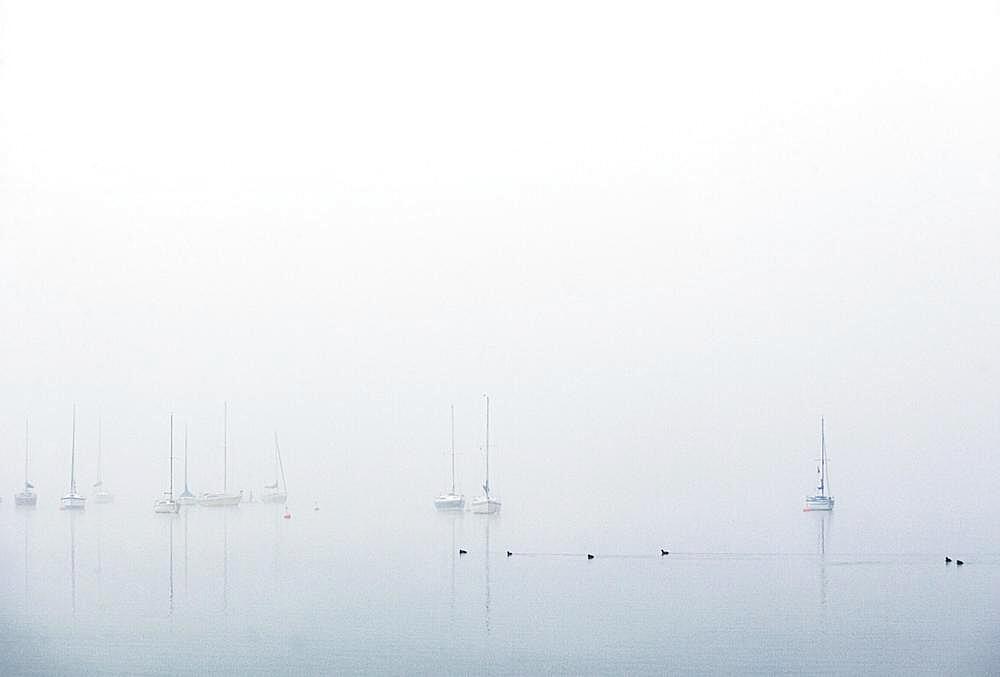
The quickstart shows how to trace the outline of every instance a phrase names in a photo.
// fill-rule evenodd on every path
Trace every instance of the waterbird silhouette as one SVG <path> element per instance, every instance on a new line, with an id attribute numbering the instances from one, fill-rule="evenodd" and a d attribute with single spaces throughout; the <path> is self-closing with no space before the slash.
<path id="1" fill-rule="evenodd" d="M 956 565 L 960 566 L 964 564 L 965 563 L 961 560 L 955 560 Z"/>
<path id="2" fill-rule="evenodd" d="M 660 551 L 660 555 L 663 556 L 669 555 L 669 551 L 661 549 Z"/>
<path id="3" fill-rule="evenodd" d="M 463 549 L 459 549 L 459 555 L 463 555 L 468 554 L 468 551 Z"/>
<path id="4" fill-rule="evenodd" d="M 950 557 L 946 556 L 945 559 L 945 563 L 947 564 L 952 562 L 952 560 Z"/>
<path id="5" fill-rule="evenodd" d="M 507 557 L 511 557 L 513 554 L 510 550 L 506 551 L 506 555 Z"/>
<path id="6" fill-rule="evenodd" d="M 592 554 L 587 553 L 587 559 L 590 560 L 594 559 L 596 557 Z"/>

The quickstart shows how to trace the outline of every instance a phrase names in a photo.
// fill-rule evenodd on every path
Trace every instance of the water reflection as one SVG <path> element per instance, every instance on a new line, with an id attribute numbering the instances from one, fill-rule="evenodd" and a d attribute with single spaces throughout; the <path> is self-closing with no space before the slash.
<path id="1" fill-rule="evenodd" d="M 24 512 L 23 534 L 24 578 L 24 602 L 26 610 L 30 608 L 29 581 L 29 539 L 30 523 L 29 512 Z"/>
<path id="2" fill-rule="evenodd" d="M 75 619 L 76 613 L 76 540 L 75 538 L 77 513 L 70 511 L 68 516 L 70 524 L 70 552 L 71 610 L 72 615 Z"/>
<path id="3" fill-rule="evenodd" d="M 183 561 L 184 583 L 184 592 L 186 598 L 188 595 L 189 580 L 188 578 L 188 517 L 191 509 L 190 505 L 185 506 L 183 519 L 184 527 L 184 547 Z"/>
<path id="4" fill-rule="evenodd" d="M 173 567 L 174 545 L 174 519 L 170 518 L 169 520 L 169 589 L 168 596 L 169 602 L 168 613 L 172 618 L 174 607 Z"/>
<path id="5" fill-rule="evenodd" d="M 827 582 L 826 559 L 827 545 L 830 523 L 832 519 L 832 512 L 818 512 L 814 514 L 817 522 L 817 551 L 819 558 L 820 606 L 825 609 L 827 604 Z"/>
<path id="6" fill-rule="evenodd" d="M 228 511 L 224 509 L 223 514 L 223 576 L 222 599 L 222 611 L 225 612 L 228 608 Z"/>
<path id="7" fill-rule="evenodd" d="M 484 532 L 485 536 L 484 541 L 485 580 L 485 605 L 484 610 L 485 630 L 488 637 L 490 630 L 490 563 L 490 528 L 491 518 L 484 519 Z"/>

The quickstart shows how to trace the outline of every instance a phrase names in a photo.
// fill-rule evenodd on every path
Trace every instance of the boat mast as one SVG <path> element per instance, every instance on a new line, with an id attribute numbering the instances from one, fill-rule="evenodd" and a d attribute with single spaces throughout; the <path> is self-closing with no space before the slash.
<path id="1" fill-rule="evenodd" d="M 825 421 L 823 417 L 821 417 L 821 461 L 820 484 L 820 496 L 826 496 L 825 478 L 826 472 L 825 438 Z"/>
<path id="2" fill-rule="evenodd" d="M 184 451 L 185 455 L 184 460 L 184 490 L 185 494 L 190 493 L 188 489 L 188 427 L 186 423 L 185 427 L 184 438 Z"/>
<path id="3" fill-rule="evenodd" d="M 224 482 L 223 493 L 227 493 L 227 464 L 228 442 L 228 404 L 227 400 L 224 404 Z"/>
<path id="4" fill-rule="evenodd" d="M 98 448 L 97 471 L 97 485 L 99 486 L 103 485 L 101 467 L 102 469 L 102 421 L 99 416 L 98 425 Z"/>
<path id="5" fill-rule="evenodd" d="M 76 494 L 75 473 L 75 419 L 76 407 L 74 403 L 73 409 L 72 428 L 71 455 L 71 475 L 70 494 Z"/>
<path id="6" fill-rule="evenodd" d="M 283 463 L 281 458 L 277 432 L 274 432 L 276 457 L 280 472 L 283 492 L 287 495 L 287 485 L 283 468 Z"/>
<path id="7" fill-rule="evenodd" d="M 29 424 L 28 417 L 26 417 L 25 422 L 25 462 L 24 466 L 25 478 L 25 489 L 27 489 L 28 481 L 29 443 Z"/>
<path id="8" fill-rule="evenodd" d="M 452 473 L 452 484 L 451 493 L 454 497 L 456 493 L 455 478 L 455 449 L 454 414 L 454 406 L 452 403 L 451 408 L 451 439 Z"/>
<path id="9" fill-rule="evenodd" d="M 486 498 L 489 499 L 489 415 L 490 411 L 488 394 L 484 394 L 486 405 L 486 436 L 485 441 L 486 463 L 486 480 L 483 486 Z"/>
<path id="10" fill-rule="evenodd" d="M 170 453 L 169 466 L 170 470 L 169 493 L 169 497 L 172 503 L 173 499 L 173 459 L 174 461 L 173 452 L 173 424 L 174 416 L 171 412 L 170 419 Z"/>

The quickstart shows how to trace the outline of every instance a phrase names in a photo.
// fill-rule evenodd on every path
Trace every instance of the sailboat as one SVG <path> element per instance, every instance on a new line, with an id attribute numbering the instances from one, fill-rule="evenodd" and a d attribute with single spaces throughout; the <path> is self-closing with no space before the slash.
<path id="1" fill-rule="evenodd" d="M 282 503 L 286 501 L 287 497 L 287 487 L 280 451 L 277 432 L 275 431 L 274 435 L 275 449 L 275 458 L 276 470 L 274 483 L 269 485 L 265 485 L 261 498 L 262 502 L 271 503 Z M 279 485 L 279 472 L 280 474 L 280 488 Z"/>
<path id="2" fill-rule="evenodd" d="M 437 496 L 434 501 L 435 508 L 440 511 L 459 511 L 464 510 L 465 504 L 465 499 L 464 495 L 457 494 L 455 482 L 455 466 L 454 407 L 452 404 L 451 409 L 451 446 L 452 468 L 452 480 L 450 492 Z"/>
<path id="3" fill-rule="evenodd" d="M 26 417 L 25 424 L 25 469 L 24 490 L 15 494 L 15 506 L 27 506 L 34 507 L 37 503 L 37 496 L 34 491 L 34 486 L 28 481 L 28 460 L 29 446 L 28 442 L 29 438 L 28 420 Z"/>
<path id="4" fill-rule="evenodd" d="M 198 499 L 198 503 L 203 506 L 212 507 L 217 507 L 238 505 L 242 499 L 242 490 L 238 493 L 228 492 L 228 474 L 227 470 L 228 444 L 228 403 L 224 404 L 224 433 L 223 450 L 224 472 L 224 483 L 222 492 L 207 492 L 202 494 Z"/>
<path id="5" fill-rule="evenodd" d="M 164 493 L 164 497 L 156 500 L 154 504 L 154 512 L 164 514 L 177 514 L 180 509 L 180 503 L 174 498 L 173 487 L 173 413 L 170 416 L 170 446 L 169 469 L 169 490 Z"/>
<path id="6" fill-rule="evenodd" d="M 193 493 L 188 489 L 188 429 L 185 425 L 184 446 L 184 490 L 178 497 L 178 502 L 183 505 L 189 505 L 197 503 L 197 499 Z"/>
<path id="7" fill-rule="evenodd" d="M 78 494 L 75 479 L 75 418 L 76 408 L 74 405 L 73 412 L 72 437 L 71 450 L 71 469 L 70 488 L 69 493 L 61 498 L 61 510 L 81 510 L 85 508 L 85 504 L 86 498 Z"/>
<path id="8" fill-rule="evenodd" d="M 99 418 L 98 425 L 98 449 L 97 472 L 97 480 L 93 485 L 95 491 L 93 495 L 93 499 L 95 503 L 112 503 L 115 496 L 104 487 L 102 472 L 102 428 L 101 421 Z"/>
<path id="9" fill-rule="evenodd" d="M 802 511 L 831 511 L 834 507 L 834 499 L 829 493 L 829 482 L 827 478 L 827 459 L 825 449 L 825 422 L 821 416 L 821 453 L 820 464 L 817 469 L 818 481 L 816 494 L 805 498 L 805 505 Z"/>
<path id="10" fill-rule="evenodd" d="M 488 395 L 484 395 L 486 402 L 486 438 L 485 445 L 486 467 L 486 479 L 483 485 L 484 495 L 474 498 L 471 503 L 472 512 L 479 514 L 491 514 L 500 512 L 501 502 L 490 494 L 489 469 L 489 418 L 490 408 Z"/>

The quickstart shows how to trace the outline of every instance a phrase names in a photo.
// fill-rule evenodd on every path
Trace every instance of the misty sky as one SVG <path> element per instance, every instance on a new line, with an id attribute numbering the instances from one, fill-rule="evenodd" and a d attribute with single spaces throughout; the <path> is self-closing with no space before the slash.
<path id="1" fill-rule="evenodd" d="M 31 416 L 36 483 L 45 502 L 66 491 L 71 407 L 78 404 L 81 483 L 94 476 L 97 417 L 104 419 L 106 476 L 117 492 L 151 500 L 165 483 L 168 413 L 190 427 L 196 491 L 221 485 L 222 402 L 232 407 L 233 484 L 257 488 L 271 477 L 271 431 L 281 433 L 292 491 L 373 496 L 423 508 L 448 484 L 449 404 L 456 404 L 460 488 L 475 495 L 482 476 L 483 392 L 494 402 L 494 487 L 506 505 L 595 503 L 626 514 L 666 515 L 680 502 L 764 503 L 793 511 L 812 487 L 820 414 L 827 418 L 833 488 L 839 502 L 893 509 L 915 494 L 931 510 L 977 511 L 1000 472 L 1000 190 L 1000 5 L 996 3 L 589 3 L 63 2 L 4 0 L 0 4 L 0 445 L 6 501 L 20 482 L 24 416 Z"/>

